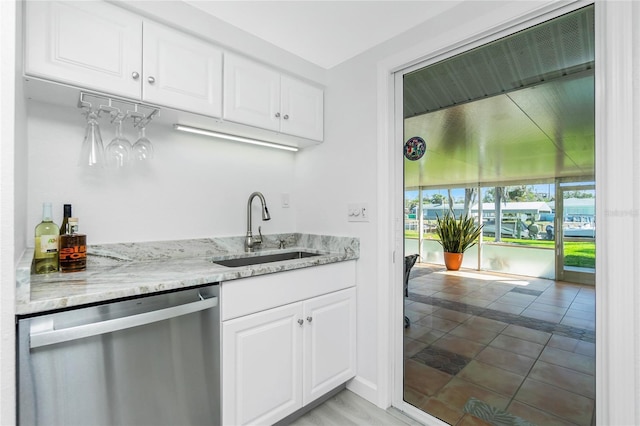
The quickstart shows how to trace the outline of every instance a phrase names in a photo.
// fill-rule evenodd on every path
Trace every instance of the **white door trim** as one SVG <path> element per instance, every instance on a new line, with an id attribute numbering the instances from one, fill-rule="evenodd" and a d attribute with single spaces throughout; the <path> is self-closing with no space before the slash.
<path id="1" fill-rule="evenodd" d="M 596 404 L 597 424 L 618 425 L 640 424 L 640 293 L 640 209 L 639 205 L 640 181 L 640 124 L 638 117 L 640 110 L 640 91 L 638 71 L 640 64 L 640 4 L 633 1 L 597 1 L 595 10 L 596 28 L 596 195 L 596 212 L 598 231 L 596 238 L 596 393 L 598 397 Z"/>

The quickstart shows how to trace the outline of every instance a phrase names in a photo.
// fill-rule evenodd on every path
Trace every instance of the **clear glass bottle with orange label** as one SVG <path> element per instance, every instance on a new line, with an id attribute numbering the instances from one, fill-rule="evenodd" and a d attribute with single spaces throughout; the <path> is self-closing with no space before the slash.
<path id="1" fill-rule="evenodd" d="M 60 242 L 59 263 L 61 272 L 72 272 L 81 271 L 86 269 L 86 235 L 78 233 L 78 218 L 69 217 L 67 220 L 66 233 L 60 236 Z"/>

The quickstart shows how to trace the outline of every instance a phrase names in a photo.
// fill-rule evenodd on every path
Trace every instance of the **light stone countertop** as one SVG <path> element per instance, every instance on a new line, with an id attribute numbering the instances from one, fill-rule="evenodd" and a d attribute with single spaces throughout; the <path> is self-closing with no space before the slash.
<path id="1" fill-rule="evenodd" d="M 350 260 L 359 259 L 359 238 L 299 234 L 265 235 L 261 249 L 252 253 L 244 253 L 244 237 L 229 237 L 153 242 L 111 244 L 87 246 L 87 271 L 38 275 L 31 275 L 32 252 L 25 253 L 18 266 L 16 273 L 16 314 L 21 315 L 32 314 L 145 294 L 273 273 Z M 212 259 L 219 260 L 284 252 L 305 251 L 319 253 L 319 256 L 239 267 L 226 267 L 213 263 Z M 279 249 L 279 239 L 286 240 L 285 249 Z"/>

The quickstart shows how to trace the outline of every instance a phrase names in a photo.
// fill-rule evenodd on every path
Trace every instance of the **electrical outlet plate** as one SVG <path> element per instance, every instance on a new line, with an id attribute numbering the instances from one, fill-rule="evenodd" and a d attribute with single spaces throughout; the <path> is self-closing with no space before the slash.
<path id="1" fill-rule="evenodd" d="M 348 215 L 348 222 L 369 222 L 369 218 L 370 214 L 367 203 L 353 203 L 348 205 L 347 213 Z"/>

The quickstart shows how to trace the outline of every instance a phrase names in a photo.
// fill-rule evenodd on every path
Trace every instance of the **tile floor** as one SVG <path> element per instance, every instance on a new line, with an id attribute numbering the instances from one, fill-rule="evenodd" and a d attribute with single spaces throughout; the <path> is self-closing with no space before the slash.
<path id="1" fill-rule="evenodd" d="M 410 328 L 405 328 L 404 341 L 405 375 L 404 393 L 406 401 L 452 425 L 477 425 L 513 423 L 543 425 L 595 425 L 595 287 L 526 277 L 518 277 L 473 271 L 450 272 L 438 265 L 416 264 L 412 270 L 409 285 L 409 297 L 405 299 L 405 313 L 411 320 Z M 490 419 L 472 411 L 475 400 L 502 416 L 504 423 Z"/>

